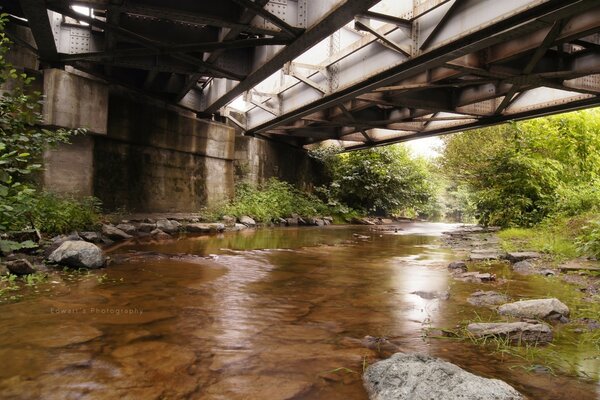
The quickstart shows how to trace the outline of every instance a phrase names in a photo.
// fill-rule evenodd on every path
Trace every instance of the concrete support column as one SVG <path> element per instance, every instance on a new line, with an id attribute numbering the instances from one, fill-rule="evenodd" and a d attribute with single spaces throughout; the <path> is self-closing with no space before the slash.
<path id="1" fill-rule="evenodd" d="M 105 83 L 61 70 L 55 69 L 46 69 L 43 74 L 43 89 L 44 99 L 43 110 L 44 124 L 50 129 L 64 128 L 69 129 L 86 128 L 87 134 L 73 137 L 70 144 L 62 144 L 45 152 L 44 159 L 43 185 L 45 189 L 56 193 L 73 195 L 78 197 L 94 195 L 94 136 L 107 134 L 108 97 L 108 88 Z"/>

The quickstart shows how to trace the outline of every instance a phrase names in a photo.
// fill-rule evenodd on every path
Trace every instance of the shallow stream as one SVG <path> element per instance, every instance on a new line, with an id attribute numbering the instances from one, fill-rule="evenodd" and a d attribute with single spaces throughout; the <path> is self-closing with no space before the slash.
<path id="1" fill-rule="evenodd" d="M 569 325 L 555 327 L 556 340 L 549 348 L 517 354 L 499 346 L 475 344 L 468 340 L 429 338 L 425 332 L 434 327 L 453 329 L 467 321 L 498 319 L 492 310 L 474 307 L 466 302 L 468 295 L 479 289 L 503 291 L 516 299 L 549 296 L 572 302 L 578 291 L 550 277 L 513 275 L 507 266 L 489 266 L 501 279 L 501 283 L 479 284 L 452 281 L 445 265 L 456 257 L 441 245 L 440 234 L 453 225 L 414 223 L 397 232 L 372 232 L 366 227 L 276 228 L 141 244 L 126 244 L 112 250 L 113 266 L 89 274 L 57 273 L 19 301 L 0 304 L 0 398 L 7 399 L 300 399 L 355 400 L 367 398 L 360 379 L 364 367 L 378 359 L 378 352 L 361 346 L 360 340 L 367 335 L 385 338 L 408 352 L 422 352 L 438 356 L 477 374 L 504 380 L 532 399 L 600 399 L 600 355 L 598 341 L 580 339 Z M 425 299 L 410 292 L 449 290 L 449 300 Z M 368 235 L 369 239 L 357 239 L 354 234 Z"/>

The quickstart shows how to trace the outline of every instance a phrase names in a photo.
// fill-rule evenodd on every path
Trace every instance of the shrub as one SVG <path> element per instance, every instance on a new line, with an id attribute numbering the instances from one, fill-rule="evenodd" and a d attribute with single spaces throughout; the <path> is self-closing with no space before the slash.
<path id="1" fill-rule="evenodd" d="M 90 197 L 79 199 L 58 196 L 54 194 L 43 192 L 35 196 L 35 210 L 33 214 L 33 221 L 35 225 L 41 232 L 53 234 L 67 233 L 76 230 L 89 230 L 94 228 L 100 223 L 100 210 L 101 202 L 96 198 Z"/>
<path id="2" fill-rule="evenodd" d="M 314 195 L 300 191 L 290 184 L 279 180 L 275 178 L 272 178 L 258 187 L 254 187 L 247 183 L 243 183 L 236 186 L 236 191 L 235 198 L 228 204 L 221 208 L 217 213 L 221 215 L 232 215 L 238 217 L 245 215 L 249 216 L 260 222 L 269 222 L 277 218 L 289 217 L 293 212 L 303 216 L 320 216 L 330 213 L 330 208 Z"/>

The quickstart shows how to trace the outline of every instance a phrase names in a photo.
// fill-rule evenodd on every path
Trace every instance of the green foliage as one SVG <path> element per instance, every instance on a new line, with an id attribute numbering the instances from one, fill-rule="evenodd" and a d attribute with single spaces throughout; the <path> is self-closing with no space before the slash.
<path id="1" fill-rule="evenodd" d="M 436 187 L 429 164 L 425 159 L 412 157 L 409 151 L 401 145 L 390 146 L 339 154 L 333 152 L 325 153 L 324 161 L 330 172 L 332 183 L 326 188 L 321 188 L 320 192 L 326 197 L 329 204 L 336 205 L 344 205 L 364 212 L 391 215 L 395 214 L 416 215 L 426 213 L 434 213 L 436 207 L 432 205 L 436 198 Z"/>
<path id="2" fill-rule="evenodd" d="M 54 234 L 66 233 L 76 230 L 80 230 L 93 229 L 100 221 L 100 201 L 94 197 L 90 197 L 82 199 L 76 199 L 65 197 L 61 197 L 51 193 L 42 192 L 35 195 L 34 202 L 35 206 L 32 214 L 33 216 L 34 225 L 43 232 Z"/>
<path id="3" fill-rule="evenodd" d="M 41 94 L 30 90 L 32 78 L 14 68 L 7 62 L 5 57 L 9 49 L 10 42 L 3 30 L 7 17 L 3 14 L 0 18 L 0 83 L 11 90 L 2 92 L 0 98 L 0 231 L 21 229 L 34 225 L 38 219 L 49 219 L 36 211 L 36 207 L 44 203 L 44 196 L 37 195 L 32 175 L 41 169 L 40 159 L 44 150 L 59 143 L 66 143 L 71 135 L 80 133 L 80 130 L 70 131 L 62 129 L 50 130 L 39 127 L 43 121 L 41 111 Z M 52 231 L 60 227 L 55 225 L 49 225 L 48 230 Z"/>
<path id="4" fill-rule="evenodd" d="M 597 220 L 592 220 L 586 225 L 582 228 L 581 233 L 577 238 L 576 243 L 578 249 L 581 253 L 589 255 L 600 259 L 600 219 L 595 219 Z"/>
<path id="5" fill-rule="evenodd" d="M 331 211 L 322 201 L 315 196 L 301 191 L 288 183 L 273 178 L 258 187 L 254 187 L 246 183 L 240 184 L 236 186 L 236 194 L 234 200 L 216 212 L 221 215 L 230 215 L 238 217 L 246 215 L 251 217 L 259 222 L 269 222 L 277 218 L 289 217 L 293 213 L 305 216 L 322 216 L 327 214 Z"/>
<path id="6" fill-rule="evenodd" d="M 600 206 L 600 111 L 588 110 L 466 132 L 445 137 L 445 145 L 439 166 L 449 181 L 468 190 L 470 203 L 474 204 L 479 222 L 490 225 L 511 226 L 532 226 L 552 215 L 574 216 L 581 213 L 597 211 Z"/>

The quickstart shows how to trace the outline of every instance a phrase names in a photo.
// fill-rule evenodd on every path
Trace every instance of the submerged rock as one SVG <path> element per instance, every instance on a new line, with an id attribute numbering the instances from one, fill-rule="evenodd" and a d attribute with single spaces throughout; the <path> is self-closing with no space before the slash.
<path id="1" fill-rule="evenodd" d="M 397 353 L 400 349 L 398 346 L 391 342 L 387 339 L 383 337 L 366 336 L 359 342 L 362 346 L 380 353 L 385 353 L 392 354 Z"/>
<path id="2" fill-rule="evenodd" d="M 414 294 L 424 299 L 438 299 L 445 300 L 449 299 L 450 295 L 449 291 L 415 291 L 410 293 Z"/>
<path id="3" fill-rule="evenodd" d="M 455 276 L 456 279 L 466 282 L 480 283 L 483 282 L 491 282 L 496 280 L 496 275 L 491 273 L 471 272 L 465 272 L 467 273 L 462 273 Z"/>
<path id="4" fill-rule="evenodd" d="M 363 376 L 363 382 L 371 400 L 428 400 L 433 399 L 456 400 L 521 400 L 525 398 L 508 384 L 500 380 L 483 378 L 468 372 L 455 365 L 437 358 L 418 354 L 411 354 L 397 353 L 387 359 L 380 361 L 368 367 Z"/>
<path id="5" fill-rule="evenodd" d="M 75 268 L 85 268 L 92 269 L 99 268 L 105 265 L 106 260 L 100 248 L 94 244 L 83 241 L 66 241 L 59 246 L 48 258 L 49 261 L 59 264 Z"/>
<path id="6" fill-rule="evenodd" d="M 530 261 L 524 260 L 523 261 L 519 261 L 514 264 L 513 263 L 512 270 L 516 272 L 522 274 L 529 274 L 533 273 L 534 269 L 533 265 Z"/>
<path id="7" fill-rule="evenodd" d="M 555 298 L 551 298 L 547 299 L 540 299 L 519 301 L 502 305 L 498 308 L 498 312 L 502 315 L 509 315 L 515 317 L 537 319 L 558 320 L 562 322 L 566 322 L 566 319 L 569 315 L 569 309 L 566 305 Z"/>
<path id="8" fill-rule="evenodd" d="M 491 306 L 505 303 L 510 300 L 509 296 L 495 291 L 477 291 L 472 294 L 467 300 L 471 304 L 477 306 Z"/>
<path id="9" fill-rule="evenodd" d="M 110 239 L 113 240 L 124 240 L 132 238 L 132 236 L 120 229 L 114 226 L 110 225 L 103 225 L 102 228 L 102 233 Z"/>
<path id="10" fill-rule="evenodd" d="M 493 337 L 506 338 L 513 342 L 523 342 L 548 343 L 552 341 L 553 336 L 552 329 L 547 324 L 541 323 L 515 322 L 509 323 L 472 323 L 467 326 L 467 330 L 474 336 L 478 338 L 487 337 Z"/>
<path id="11" fill-rule="evenodd" d="M 35 273 L 37 271 L 34 267 L 28 260 L 24 259 L 17 259 L 19 260 L 9 261 L 4 264 L 10 273 L 17 275 L 27 275 Z"/>

